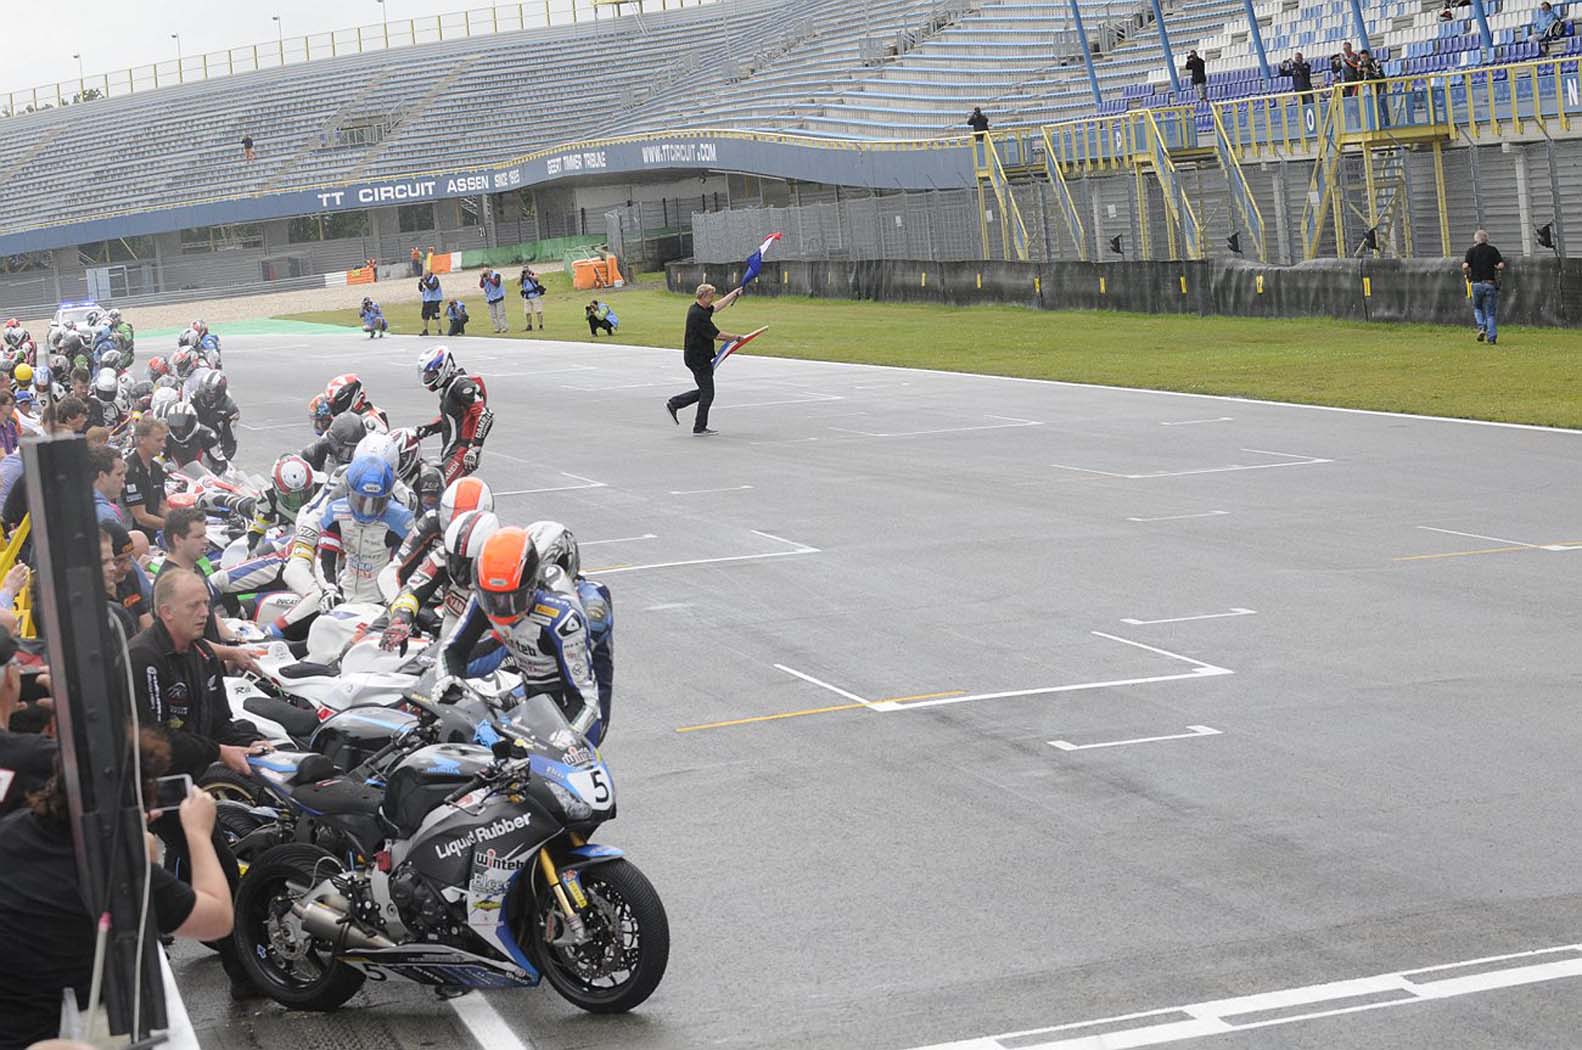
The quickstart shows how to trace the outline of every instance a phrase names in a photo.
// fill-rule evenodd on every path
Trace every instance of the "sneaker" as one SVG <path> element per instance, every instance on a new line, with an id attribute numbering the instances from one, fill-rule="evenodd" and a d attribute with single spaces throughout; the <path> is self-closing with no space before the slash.
<path id="1" fill-rule="evenodd" d="M 676 425 L 679 425 L 679 419 L 677 413 L 677 408 L 671 404 L 667 402 L 665 407 L 668 413 Z"/>
<path id="2" fill-rule="evenodd" d="M 1496 345 L 1498 339 L 1490 337 L 1486 341 L 1488 345 Z"/>
<path id="3" fill-rule="evenodd" d="M 692 431 L 694 435 L 716 435 L 719 431 L 708 428 L 696 428 Z"/>
<path id="4" fill-rule="evenodd" d="M 1486 330 L 1480 327 L 1477 332 L 1476 339 L 1479 342 L 1484 342 L 1486 338 Z"/>

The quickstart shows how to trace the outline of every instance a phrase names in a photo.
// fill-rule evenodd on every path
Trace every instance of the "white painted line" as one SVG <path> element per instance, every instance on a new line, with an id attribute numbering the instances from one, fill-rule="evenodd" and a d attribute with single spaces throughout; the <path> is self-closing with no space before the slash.
<path id="1" fill-rule="evenodd" d="M 579 365 L 565 367 L 537 370 L 506 372 L 498 372 L 490 371 L 486 379 L 490 380 L 504 378 L 529 377 L 577 372 L 595 371 L 600 370 L 595 366 Z"/>
<path id="2" fill-rule="evenodd" d="M 750 490 L 755 487 L 749 483 L 744 485 L 696 490 L 670 490 L 669 494 L 674 495 L 683 495 L 704 494 Z"/>
<path id="3" fill-rule="evenodd" d="M 1265 450 L 1244 448 L 1239 451 L 1263 455 L 1290 457 L 1284 462 L 1249 464 L 1236 464 L 1219 467 L 1172 471 L 1158 471 L 1143 473 L 1119 473 L 1056 463 L 1050 465 L 1056 468 L 1128 480 L 1163 478 L 1309 465 L 1332 463 L 1332 459 L 1315 457 Z"/>
<path id="4" fill-rule="evenodd" d="M 1227 612 L 1151 620 L 1144 620 L 1129 618 L 1122 618 L 1120 622 L 1132 625 L 1147 625 L 1205 620 L 1257 614 L 1255 610 L 1236 607 Z"/>
<path id="5" fill-rule="evenodd" d="M 459 1018 L 484 1050 L 534 1050 L 534 1043 L 524 1034 L 520 1034 L 510 1026 L 488 1002 L 481 992 L 474 992 L 448 1001 Z"/>
<path id="6" fill-rule="evenodd" d="M 580 484 L 534 488 L 529 489 L 501 491 L 494 494 L 497 498 L 507 496 L 601 488 L 608 487 L 605 483 L 596 481 L 592 479 L 562 471 L 560 475 L 577 480 Z M 508 458 L 514 458 L 501 453 L 494 453 Z"/>
<path id="7" fill-rule="evenodd" d="M 649 533 L 637 536 L 580 541 L 579 546 L 584 547 L 599 545 L 649 540 L 658 538 L 656 534 Z"/>
<path id="8" fill-rule="evenodd" d="M 656 569 L 759 560 L 816 553 L 820 553 L 820 549 L 757 530 L 750 530 L 753 534 L 791 546 L 794 549 L 755 554 L 693 559 L 635 565 L 618 565 L 605 568 L 590 568 L 585 571 L 589 575 L 606 575 Z"/>
<path id="9" fill-rule="evenodd" d="M 1188 514 L 1154 517 L 1128 517 L 1126 521 L 1140 523 L 1180 520 L 1186 520 L 1228 515 L 1229 511 L 1215 510 L 1203 513 Z"/>
<path id="10" fill-rule="evenodd" d="M 1537 549 L 1543 546 L 1485 535 L 1427 526 L 1416 526 L 1421 530 L 1463 537 L 1489 541 L 1511 546 L 1526 547 Z"/>
<path id="11" fill-rule="evenodd" d="M 816 436 L 784 439 L 778 439 L 754 441 L 747 443 L 750 445 L 776 445 L 793 443 L 814 442 L 821 440 Z"/>
<path id="12" fill-rule="evenodd" d="M 784 665 L 776 663 L 775 668 L 802 680 L 831 692 L 848 700 L 873 708 L 873 703 L 855 694 L 823 681 L 805 673 Z"/>
<path id="13" fill-rule="evenodd" d="M 1190 731 L 1185 733 L 1110 741 L 1079 745 L 1063 740 L 1048 740 L 1049 745 L 1064 751 L 1073 751 L 1114 747 L 1143 743 L 1185 739 L 1211 735 L 1221 735 L 1222 731 L 1207 726 L 1196 725 L 1186 727 Z"/>
<path id="14" fill-rule="evenodd" d="M 663 603 L 646 607 L 644 611 L 662 611 L 687 608 L 692 607 L 693 603 L 683 602 L 674 602 L 672 603 Z"/>
<path id="15" fill-rule="evenodd" d="M 239 422 L 235 424 L 240 428 L 249 431 L 258 432 L 306 427 L 305 421 L 295 421 L 290 422 L 260 425 L 253 425 Z"/>
<path id="16" fill-rule="evenodd" d="M 918 436 L 937 434 L 1025 427 L 1044 425 L 1042 421 L 1029 420 L 1012 417 L 988 414 L 986 418 L 1006 420 L 1007 422 L 992 424 L 931 429 L 906 432 L 873 432 L 837 427 L 829 427 L 828 429 L 843 433 L 859 436 L 877 438 L 888 438 Z"/>
<path id="17" fill-rule="evenodd" d="M 1176 660 L 1192 664 L 1201 670 L 1205 669 L 1218 673 L 1232 673 L 1223 668 L 1154 646 L 1095 630 L 1090 632 L 1093 635 L 1145 650 Z"/>
<path id="18" fill-rule="evenodd" d="M 1091 634 L 1194 665 L 1193 671 L 1184 673 L 1080 683 L 949 697 L 910 702 L 880 701 L 869 706 L 876 711 L 895 711 L 963 703 L 983 700 L 1073 692 L 1229 675 L 1234 671 L 1142 643 L 1093 630 Z"/>
<path id="19" fill-rule="evenodd" d="M 920 1050 L 1000 1050 L 1011 1040 L 1021 1050 L 1113 1050 L 1160 1045 L 1230 1032 L 1275 1026 L 1356 1012 L 1400 1006 L 1582 976 L 1582 944 L 1564 946 L 1230 998 L 916 1048 Z M 1432 973 L 1510 961 L 1514 965 L 1433 980 Z M 1276 1017 L 1256 1018 L 1257 1013 L 1294 1010 Z M 1102 1033 L 1083 1035 L 1082 1030 L 1102 1027 Z M 1045 1042 L 1031 1041 L 1047 1035 Z M 1357 1002 L 1372 996 L 1375 1001 Z"/>
<path id="20" fill-rule="evenodd" d="M 759 402 L 739 403 L 722 401 L 718 403 L 725 407 L 735 409 L 754 407 L 763 407 L 837 401 L 844 400 L 844 396 L 819 394 L 811 395 L 813 396 Z"/>
<path id="21" fill-rule="evenodd" d="M 669 380 L 665 381 L 622 384 L 602 386 L 583 386 L 567 384 L 562 384 L 562 389 L 573 390 L 581 392 L 608 392 L 622 390 L 639 389 L 659 387 L 673 387 L 680 386 L 685 380 Z"/>
<path id="22" fill-rule="evenodd" d="M 1186 421 L 1162 422 L 1158 425 L 1165 426 L 1195 425 L 1197 424 L 1214 423 L 1226 421 L 1233 421 L 1233 417 L 1214 417 L 1216 418 L 1185 420 Z"/>
<path id="23" fill-rule="evenodd" d="M 1572 551 L 1582 549 L 1582 545 L 1574 544 L 1552 544 L 1548 545 L 1544 545 L 1540 548 L 1547 551 Z"/>

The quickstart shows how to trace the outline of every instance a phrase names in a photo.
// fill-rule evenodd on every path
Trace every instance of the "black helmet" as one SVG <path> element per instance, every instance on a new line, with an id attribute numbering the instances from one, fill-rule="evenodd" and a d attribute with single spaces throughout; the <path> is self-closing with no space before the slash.
<path id="1" fill-rule="evenodd" d="M 178 401 L 170 405 L 164 417 L 171 436 L 179 442 L 185 442 L 193 436 L 198 425 L 198 419 L 192 407 L 187 403 Z"/>
<path id="2" fill-rule="evenodd" d="M 194 401 L 207 407 L 214 408 L 223 404 L 228 391 L 228 381 L 224 373 L 216 368 L 206 372 L 201 378 L 193 395 Z"/>

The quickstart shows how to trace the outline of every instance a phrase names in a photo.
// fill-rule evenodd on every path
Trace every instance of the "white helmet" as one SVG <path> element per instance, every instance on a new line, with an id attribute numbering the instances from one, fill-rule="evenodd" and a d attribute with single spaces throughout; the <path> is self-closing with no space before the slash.
<path id="1" fill-rule="evenodd" d="M 171 405 L 180 401 L 180 394 L 178 390 L 169 386 L 159 386 L 154 390 L 149 410 L 158 418 L 163 418 Z"/>
<path id="2" fill-rule="evenodd" d="M 369 456 L 374 457 L 388 464 L 393 473 L 398 473 L 399 459 L 399 448 L 386 433 L 370 433 L 361 439 L 356 446 L 352 457 L 353 461 Z"/>
<path id="3" fill-rule="evenodd" d="M 460 366 L 446 346 L 437 346 L 421 353 L 419 363 L 421 383 L 429 390 L 439 390 L 460 372 Z"/>
<path id="4" fill-rule="evenodd" d="M 421 442 L 414 428 L 403 427 L 389 431 L 388 438 L 397 449 L 398 459 L 395 467 L 397 478 L 409 483 L 415 478 L 422 461 L 421 452 Z"/>
<path id="5" fill-rule="evenodd" d="M 573 534 L 562 523 L 544 520 L 529 524 L 527 531 L 539 554 L 541 566 L 558 565 L 572 581 L 580 574 L 580 550 Z"/>
<path id="6" fill-rule="evenodd" d="M 485 541 L 499 530 L 500 523 L 496 515 L 487 510 L 474 510 L 460 513 L 446 530 L 443 539 L 447 568 L 453 584 L 465 586 L 472 584 L 472 564 L 482 551 Z"/>
<path id="7" fill-rule="evenodd" d="M 95 396 L 102 401 L 113 401 L 119 392 L 120 387 L 116 371 L 110 367 L 100 368 L 95 380 L 93 390 Z"/>
<path id="8" fill-rule="evenodd" d="M 488 484 L 475 476 L 467 476 L 452 482 L 444 491 L 441 497 L 439 512 L 439 521 L 442 528 L 448 529 L 459 514 L 473 510 L 494 511 L 494 499 L 492 490 Z"/>

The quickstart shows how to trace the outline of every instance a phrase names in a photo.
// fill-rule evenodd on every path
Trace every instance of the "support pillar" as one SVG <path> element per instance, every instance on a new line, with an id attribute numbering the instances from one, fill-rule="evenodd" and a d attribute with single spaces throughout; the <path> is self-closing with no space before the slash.
<path id="1" fill-rule="evenodd" d="M 1092 52 L 1082 19 L 1078 0 L 1068 0 L 1074 27 L 1081 47 L 1093 102 L 1097 106 L 1103 103 L 1099 83 L 1092 58 Z"/>
<path id="2" fill-rule="evenodd" d="M 1166 67 L 1169 75 L 1172 91 L 1177 92 L 1182 90 L 1174 57 L 1165 23 L 1165 19 L 1160 0 L 1151 0 L 1152 8 L 1156 22 L 1156 27 Z"/>
<path id="3" fill-rule="evenodd" d="M 1525 149 L 1519 145 L 1509 146 L 1513 154 L 1517 199 L 1521 232 L 1522 256 L 1531 256 L 1534 250 L 1534 238 L 1527 159 Z"/>
<path id="4" fill-rule="evenodd" d="M 1254 6 L 1253 0 L 1243 0 L 1244 7 L 1254 51 L 1258 59 L 1262 77 L 1266 80 L 1272 79 L 1271 73 Z M 1354 6 L 1358 0 L 1353 0 Z"/>

